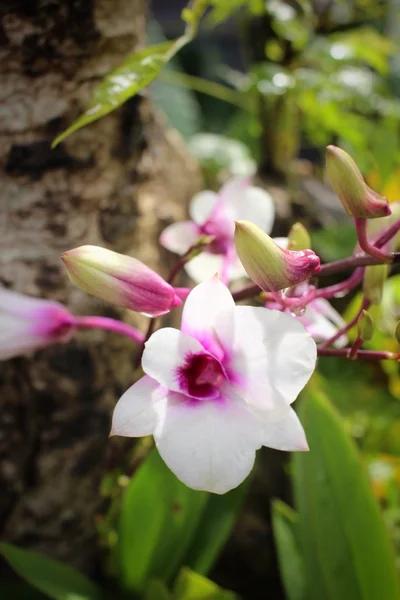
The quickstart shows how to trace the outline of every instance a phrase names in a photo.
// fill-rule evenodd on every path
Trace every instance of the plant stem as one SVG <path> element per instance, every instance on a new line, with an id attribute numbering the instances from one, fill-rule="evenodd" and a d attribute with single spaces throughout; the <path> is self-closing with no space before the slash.
<path id="1" fill-rule="evenodd" d="M 363 298 L 360 309 L 354 318 L 348 323 L 343 327 L 336 332 L 332 337 L 320 344 L 319 348 L 326 348 L 333 344 L 342 336 L 352 329 L 357 323 L 363 310 L 367 310 L 370 305 L 370 301 L 364 298 Z"/>
<path id="2" fill-rule="evenodd" d="M 396 353 L 385 351 L 359 350 L 354 358 L 373 360 L 400 360 L 400 353 Z M 350 355 L 351 349 L 349 348 L 338 349 L 321 347 L 322 346 L 317 346 L 317 351 L 319 356 L 332 356 L 341 357 L 349 359 L 353 359 Z"/>
<path id="3" fill-rule="evenodd" d="M 368 237 L 367 226 L 368 220 L 364 218 L 355 218 L 354 221 L 356 229 L 359 244 L 361 249 L 367 254 L 373 256 L 382 262 L 391 262 L 391 253 L 386 253 L 382 251 L 375 245 L 371 243 Z"/>
<path id="4" fill-rule="evenodd" d="M 143 343 L 146 337 L 139 331 L 126 323 L 111 318 L 99 316 L 83 316 L 81 317 L 75 317 L 74 321 L 74 325 L 79 328 L 102 329 L 112 331 L 126 336 L 138 343 Z"/>

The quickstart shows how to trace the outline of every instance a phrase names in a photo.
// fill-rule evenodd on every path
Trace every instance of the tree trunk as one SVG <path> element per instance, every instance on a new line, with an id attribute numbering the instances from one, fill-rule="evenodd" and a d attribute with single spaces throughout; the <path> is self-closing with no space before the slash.
<path id="1" fill-rule="evenodd" d="M 179 139 L 160 124 L 145 96 L 137 97 L 115 112 L 71 136 L 53 151 L 49 143 L 83 111 L 101 77 L 144 43 L 146 0 L 10 0 L 0 3 L 0 173 L 0 284 L 23 293 L 62 301 L 75 313 L 127 316 L 72 287 L 63 270 L 59 256 L 62 251 L 88 243 L 135 255 L 155 269 L 160 270 L 157 241 L 160 230 L 174 219 L 183 218 L 187 201 L 199 184 L 197 169 L 185 155 Z M 112 409 L 120 394 L 133 382 L 134 344 L 114 334 L 97 331 L 78 335 L 72 342 L 0 364 L 0 534 L 3 539 L 56 557 L 90 571 L 97 555 L 94 517 L 100 505 L 99 483 L 106 470 L 121 457 L 121 441 L 108 439 Z"/>

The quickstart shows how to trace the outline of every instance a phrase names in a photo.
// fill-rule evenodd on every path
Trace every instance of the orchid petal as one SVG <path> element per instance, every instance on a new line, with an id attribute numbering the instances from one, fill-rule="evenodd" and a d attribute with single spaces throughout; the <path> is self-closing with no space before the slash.
<path id="1" fill-rule="evenodd" d="M 279 247 L 285 250 L 287 250 L 289 245 L 289 241 L 287 237 L 274 237 L 273 240 Z"/>
<path id="2" fill-rule="evenodd" d="M 146 343 L 142 359 L 142 367 L 145 373 L 162 385 L 173 391 L 179 392 L 183 391 L 180 386 L 179 379 L 179 369 L 186 363 L 188 358 L 194 354 L 205 353 L 204 347 L 193 337 L 173 328 L 164 328 L 155 332 Z"/>
<path id="3" fill-rule="evenodd" d="M 312 301 L 306 308 L 304 315 L 299 318 L 315 341 L 326 341 L 335 335 L 340 328 L 344 327 L 346 323 L 341 316 L 330 304 L 327 299 L 319 298 Z M 348 339 L 346 335 L 342 335 L 334 344 L 335 347 L 340 348 L 347 345 Z"/>
<path id="4" fill-rule="evenodd" d="M 115 407 L 113 415 L 111 435 L 117 435 L 129 437 L 138 437 L 152 434 L 156 426 L 163 408 L 166 403 L 167 390 L 152 378 L 144 376 L 129 388 L 122 396 Z"/>
<path id="5" fill-rule="evenodd" d="M 160 244 L 164 247 L 172 252 L 182 255 L 186 253 L 194 244 L 201 235 L 199 228 L 196 224 L 190 221 L 186 221 L 173 224 L 164 229 L 160 236 Z"/>
<path id="6" fill-rule="evenodd" d="M 234 319 L 228 312 L 221 315 L 215 328 L 218 335 L 223 334 L 225 341 L 230 334 L 231 338 L 227 343 L 232 353 L 230 369 L 238 375 L 241 388 L 248 402 L 258 409 L 268 411 L 275 410 L 294 401 L 309 379 L 315 368 L 316 358 L 316 345 L 302 324 L 293 317 L 280 312 L 259 307 L 236 306 L 234 310 Z"/>
<path id="7" fill-rule="evenodd" d="M 185 270 L 190 277 L 197 283 L 201 283 L 211 278 L 216 274 L 221 272 L 223 264 L 223 255 L 212 254 L 206 251 L 202 253 L 185 264 Z"/>
<path id="8" fill-rule="evenodd" d="M 261 445 L 262 425 L 244 406 L 228 397 L 218 402 L 197 401 L 187 402 L 179 394 L 169 394 L 168 405 L 164 420 L 158 425 L 154 433 L 155 442 L 161 456 L 169 467 L 183 483 L 192 488 L 222 494 L 238 486 L 249 474 L 254 464 L 255 452 Z"/>
<path id="9" fill-rule="evenodd" d="M 217 339 L 215 329 L 217 323 L 220 315 L 226 312 L 230 314 L 235 305 L 233 298 L 227 287 L 215 276 L 214 277 L 197 286 L 192 290 L 187 299 L 183 310 L 182 317 L 181 329 L 202 342 L 203 346 L 220 358 L 222 349 L 219 342 L 224 342 L 224 337 Z"/>
<path id="10" fill-rule="evenodd" d="M 272 448 L 283 451 L 305 451 L 309 450 L 304 430 L 294 410 L 289 408 L 284 417 L 277 421 L 270 421 L 265 424 L 264 430 L 263 445 Z"/>
<path id="11" fill-rule="evenodd" d="M 46 341 L 36 334 L 30 322 L 20 319 L 8 314 L 0 314 L 0 360 L 7 360 L 19 355 L 22 355 L 46 345 Z"/>
<path id="12" fill-rule="evenodd" d="M 249 180 L 246 178 L 235 178 L 226 183 L 220 193 L 221 201 L 227 215 L 232 221 L 243 220 L 250 221 L 267 233 L 271 232 L 275 216 L 275 205 L 271 195 L 261 188 L 249 185 Z"/>
<path id="13" fill-rule="evenodd" d="M 191 217 L 194 222 L 198 225 L 203 225 L 209 218 L 215 206 L 218 201 L 218 194 L 211 191 L 207 190 L 200 192 L 193 197 L 190 204 L 189 211 Z"/>

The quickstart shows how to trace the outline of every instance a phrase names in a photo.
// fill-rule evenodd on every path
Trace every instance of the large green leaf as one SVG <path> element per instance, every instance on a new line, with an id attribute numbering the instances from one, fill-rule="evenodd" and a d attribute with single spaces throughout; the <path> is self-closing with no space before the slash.
<path id="1" fill-rule="evenodd" d="M 54 147 L 71 134 L 76 131 L 113 111 L 137 93 L 155 79 L 169 57 L 174 41 L 168 41 L 145 48 L 127 57 L 119 67 L 106 76 L 95 90 L 92 100 L 86 111 L 68 128 L 55 139 L 52 146 Z"/>
<path id="2" fill-rule="evenodd" d="M 99 600 L 102 596 L 100 589 L 82 574 L 73 568 L 60 562 L 37 553 L 21 549 L 8 543 L 0 543 L 0 552 L 15 571 L 32 586 L 54 600 Z"/>
<path id="3" fill-rule="evenodd" d="M 237 488 L 221 496 L 211 495 L 206 506 L 194 537 L 192 545 L 185 559 L 185 563 L 195 571 L 200 574 L 205 575 L 209 572 L 222 549 L 232 529 L 248 487 L 248 482 L 245 482 Z"/>
<path id="4" fill-rule="evenodd" d="M 378 600 L 399 600 L 399 588 L 393 551 L 376 501 L 354 444 L 345 432 L 339 416 L 334 410 L 327 399 L 316 387 L 309 386 L 303 397 L 300 414 L 309 442 L 310 452 L 294 456 L 294 474 L 296 505 L 300 516 L 300 533 L 308 591 L 308 600 Z"/>
<path id="5" fill-rule="evenodd" d="M 180 482 L 166 466 L 155 449 L 153 450 L 132 479 L 124 495 L 119 526 L 119 545 L 118 550 L 122 583 L 125 588 L 138 593 L 142 593 L 150 576 L 163 579 L 172 577 L 178 568 L 189 545 L 207 498 L 207 493 L 193 491 Z"/>
<path id="6" fill-rule="evenodd" d="M 181 570 L 176 582 L 173 596 L 174 600 L 235 600 L 236 596 L 233 592 L 225 591 L 213 582 L 202 576 L 185 568 Z"/>
<path id="7" fill-rule="evenodd" d="M 281 575 L 286 593 L 287 600 L 306 600 L 307 597 L 305 589 L 306 585 L 303 562 L 299 546 L 299 515 L 283 502 L 275 500 L 272 505 L 272 521 L 273 529 Z"/>

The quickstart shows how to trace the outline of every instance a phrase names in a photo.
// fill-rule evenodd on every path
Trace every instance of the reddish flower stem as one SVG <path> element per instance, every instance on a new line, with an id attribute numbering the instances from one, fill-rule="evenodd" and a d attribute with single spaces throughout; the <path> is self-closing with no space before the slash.
<path id="1" fill-rule="evenodd" d="M 364 273 L 364 269 L 361 267 L 357 267 L 350 277 L 337 284 L 318 289 L 316 293 L 316 298 L 325 298 L 342 297 L 346 295 L 353 289 L 360 284 L 363 278 Z"/>
<path id="2" fill-rule="evenodd" d="M 126 336 L 138 343 L 143 343 L 145 339 L 144 334 L 126 323 L 111 318 L 99 316 L 83 316 L 81 317 L 75 317 L 74 321 L 74 325 L 79 328 L 103 329 L 115 332 Z"/>
<path id="3" fill-rule="evenodd" d="M 333 344 L 342 336 L 344 335 L 357 324 L 357 322 L 363 310 L 367 310 L 370 305 L 370 301 L 364 298 L 363 298 L 360 309 L 354 318 L 348 323 L 343 327 L 336 332 L 334 336 L 333 336 L 327 340 L 320 344 L 319 348 L 326 348 Z M 348 348 L 344 350 L 349 350 Z"/>
<path id="4" fill-rule="evenodd" d="M 355 218 L 354 221 L 358 239 L 359 244 L 361 249 L 368 255 L 370 255 L 376 258 L 382 262 L 391 262 L 391 253 L 386 253 L 380 250 L 381 249 L 369 241 L 367 229 L 368 220 L 364 218 Z"/>
<path id="5" fill-rule="evenodd" d="M 394 353 L 386 351 L 358 350 L 356 356 L 353 358 L 357 358 L 371 360 L 400 360 L 400 353 Z M 351 359 L 352 357 L 350 356 L 351 348 L 336 349 L 332 348 L 328 348 L 317 346 L 317 351 L 319 356 L 333 356 L 346 358 Z"/>

